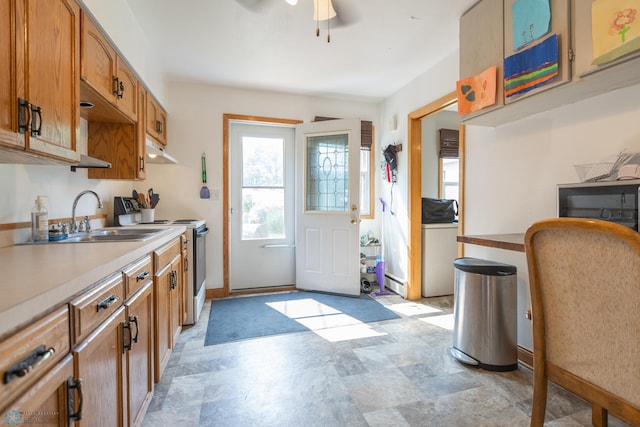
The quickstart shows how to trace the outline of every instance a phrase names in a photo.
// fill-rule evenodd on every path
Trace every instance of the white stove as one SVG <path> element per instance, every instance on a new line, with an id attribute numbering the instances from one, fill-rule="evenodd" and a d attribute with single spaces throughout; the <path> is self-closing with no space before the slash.
<path id="1" fill-rule="evenodd" d="M 187 317 L 184 324 L 189 325 L 197 322 L 205 302 L 206 262 L 206 236 L 209 231 L 204 220 L 198 219 L 156 220 L 152 222 L 142 223 L 139 202 L 132 197 L 114 197 L 114 225 L 119 226 L 174 226 L 179 225 L 187 227 L 187 261 L 185 266 L 187 272 Z"/>

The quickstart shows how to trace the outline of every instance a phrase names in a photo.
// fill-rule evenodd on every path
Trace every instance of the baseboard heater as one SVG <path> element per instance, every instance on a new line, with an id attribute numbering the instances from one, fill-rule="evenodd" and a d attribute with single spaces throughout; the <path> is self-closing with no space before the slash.
<path id="1" fill-rule="evenodd" d="M 408 285 L 407 281 L 391 273 L 385 273 L 385 284 L 384 282 L 385 287 L 393 291 L 397 294 L 404 298 L 408 295 L 406 294 Z"/>

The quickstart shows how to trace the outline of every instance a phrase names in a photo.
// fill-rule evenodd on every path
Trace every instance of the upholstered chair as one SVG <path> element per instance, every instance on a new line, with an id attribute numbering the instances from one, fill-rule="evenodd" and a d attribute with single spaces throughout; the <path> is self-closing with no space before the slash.
<path id="1" fill-rule="evenodd" d="M 640 240 L 640 234 L 624 226 L 605 221 L 570 218 L 556 218 L 538 222 L 532 225 L 525 234 L 525 248 L 529 275 L 533 322 L 534 385 L 531 426 L 542 426 L 546 412 L 547 384 L 548 379 L 590 402 L 592 406 L 592 423 L 596 426 L 607 426 L 608 412 L 634 426 L 640 426 Z"/>

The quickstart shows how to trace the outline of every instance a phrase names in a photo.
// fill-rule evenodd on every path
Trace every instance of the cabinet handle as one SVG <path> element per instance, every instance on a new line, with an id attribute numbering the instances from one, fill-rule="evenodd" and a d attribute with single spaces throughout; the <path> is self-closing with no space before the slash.
<path id="1" fill-rule="evenodd" d="M 73 377 L 69 377 L 67 381 L 67 395 L 68 399 L 67 402 L 68 416 L 69 420 L 68 424 L 72 425 L 73 423 L 72 419 L 77 421 L 82 420 L 83 402 L 83 396 L 81 384 L 82 384 L 82 379 L 74 379 Z M 79 398 L 78 408 L 76 412 L 75 405 L 75 396 L 72 390 L 76 390 Z"/>
<path id="2" fill-rule="evenodd" d="M 112 94 L 120 98 L 119 93 L 119 81 L 118 77 L 114 76 L 112 78 Z"/>
<path id="3" fill-rule="evenodd" d="M 163 130 L 162 122 L 158 120 L 156 120 L 156 131 L 158 134 L 162 134 Z"/>
<path id="4" fill-rule="evenodd" d="M 18 132 L 23 135 L 28 129 L 31 118 L 31 113 L 30 104 L 25 100 L 19 97 L 18 102 Z"/>
<path id="5" fill-rule="evenodd" d="M 122 100 L 125 89 L 124 83 L 121 81 L 120 80 L 118 86 L 118 90 L 117 97 Z"/>
<path id="6" fill-rule="evenodd" d="M 188 258 L 189 257 L 185 257 L 184 260 L 184 271 L 187 272 L 189 271 Z"/>
<path id="7" fill-rule="evenodd" d="M 144 171 L 144 156 L 140 156 L 139 158 L 140 164 L 139 169 L 141 170 L 139 171 Z"/>
<path id="8" fill-rule="evenodd" d="M 125 321 L 122 324 L 123 331 L 122 336 L 122 350 L 123 354 L 128 350 L 132 350 L 132 335 L 131 326 L 129 322 Z M 129 337 L 128 344 L 125 340 L 126 336 L 124 332 L 125 329 L 128 330 L 128 339 Z"/>
<path id="9" fill-rule="evenodd" d="M 171 270 L 170 273 L 170 288 L 171 290 L 175 290 L 177 287 L 177 273 L 175 270 Z"/>
<path id="10" fill-rule="evenodd" d="M 23 359 L 8 369 L 4 374 L 4 384 L 8 384 L 15 379 L 19 377 L 23 377 L 34 369 L 39 365 L 50 357 L 55 353 L 55 348 L 52 347 L 47 350 L 45 344 L 39 346 L 31 352 Z"/>
<path id="11" fill-rule="evenodd" d="M 97 311 L 99 312 L 102 310 L 107 308 L 114 303 L 119 300 L 119 297 L 115 295 L 111 295 L 105 299 L 97 304 Z"/>
<path id="12" fill-rule="evenodd" d="M 135 334 L 132 339 L 132 343 L 137 343 L 138 341 L 139 334 L 138 317 L 136 316 L 131 315 L 130 314 L 129 319 L 130 324 L 135 324 L 136 330 Z"/>
<path id="13" fill-rule="evenodd" d="M 150 273 L 147 271 L 145 271 L 136 276 L 136 282 L 146 279 L 149 275 Z"/>
<path id="14" fill-rule="evenodd" d="M 41 107 L 30 103 L 31 115 L 31 136 L 41 136 L 42 118 Z"/>

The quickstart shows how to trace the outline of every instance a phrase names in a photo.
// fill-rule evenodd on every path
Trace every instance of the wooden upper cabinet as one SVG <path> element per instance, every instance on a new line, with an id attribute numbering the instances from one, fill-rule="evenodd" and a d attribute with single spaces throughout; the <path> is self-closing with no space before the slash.
<path id="1" fill-rule="evenodd" d="M 15 28 L 6 22 L 1 22 L 2 41 L 0 45 L 3 67 L 1 88 L 9 87 L 9 95 L 3 90 L 1 96 L 3 103 L 8 99 L 9 111 L 4 108 L 0 120 L 3 135 L 6 130 L 8 120 L 13 124 L 8 128 L 23 134 L 25 152 L 65 162 L 76 162 L 79 158 L 76 148 L 80 128 L 79 101 L 79 77 L 80 9 L 74 0 L 54 0 L 37 2 L 24 0 L 2 1 L 1 20 L 6 21 L 15 15 Z M 11 67 L 6 64 L 15 63 L 15 75 L 11 75 Z M 16 30 L 12 33 L 6 34 L 8 28 Z M 23 99 L 22 107 L 18 107 L 19 99 Z M 5 51 L 8 40 L 10 52 Z M 15 57 L 10 53 L 13 46 Z"/>
<path id="2" fill-rule="evenodd" d="M 116 74 L 116 53 L 110 44 L 91 20 L 83 12 L 81 22 L 82 32 L 81 47 L 82 45 L 81 62 L 81 76 L 92 88 L 104 97 L 108 99 L 114 98 L 115 83 L 114 78 Z"/>
<path id="3" fill-rule="evenodd" d="M 18 124 L 17 111 L 18 102 L 14 87 L 15 75 L 13 67 L 7 65 L 14 63 L 14 54 L 15 38 L 12 29 L 12 17 L 15 16 L 14 4 L 14 0 L 0 0 L 0 64 L 7 64 L 0 67 L 0 105 L 5 107 L 0 109 L 0 145 L 21 149 L 25 149 L 25 141 L 24 136 L 18 133 L 17 128 Z"/>
<path id="4" fill-rule="evenodd" d="M 148 135 L 149 135 L 158 142 L 163 145 L 167 145 L 167 135 L 166 131 L 167 123 L 167 115 L 165 111 L 150 93 L 147 93 L 146 98 L 146 130 Z"/>
<path id="5" fill-rule="evenodd" d="M 138 81 L 135 75 L 123 59 L 118 58 L 117 65 L 117 74 L 118 93 L 116 96 L 117 104 L 120 110 L 122 111 L 130 118 L 134 121 L 138 121 Z"/>
<path id="6" fill-rule="evenodd" d="M 81 68 L 81 73 L 83 81 L 108 102 L 114 105 L 132 121 L 137 121 L 137 93 L 138 79 L 123 59 L 117 53 L 103 33 L 87 15 L 82 13 Z"/>

